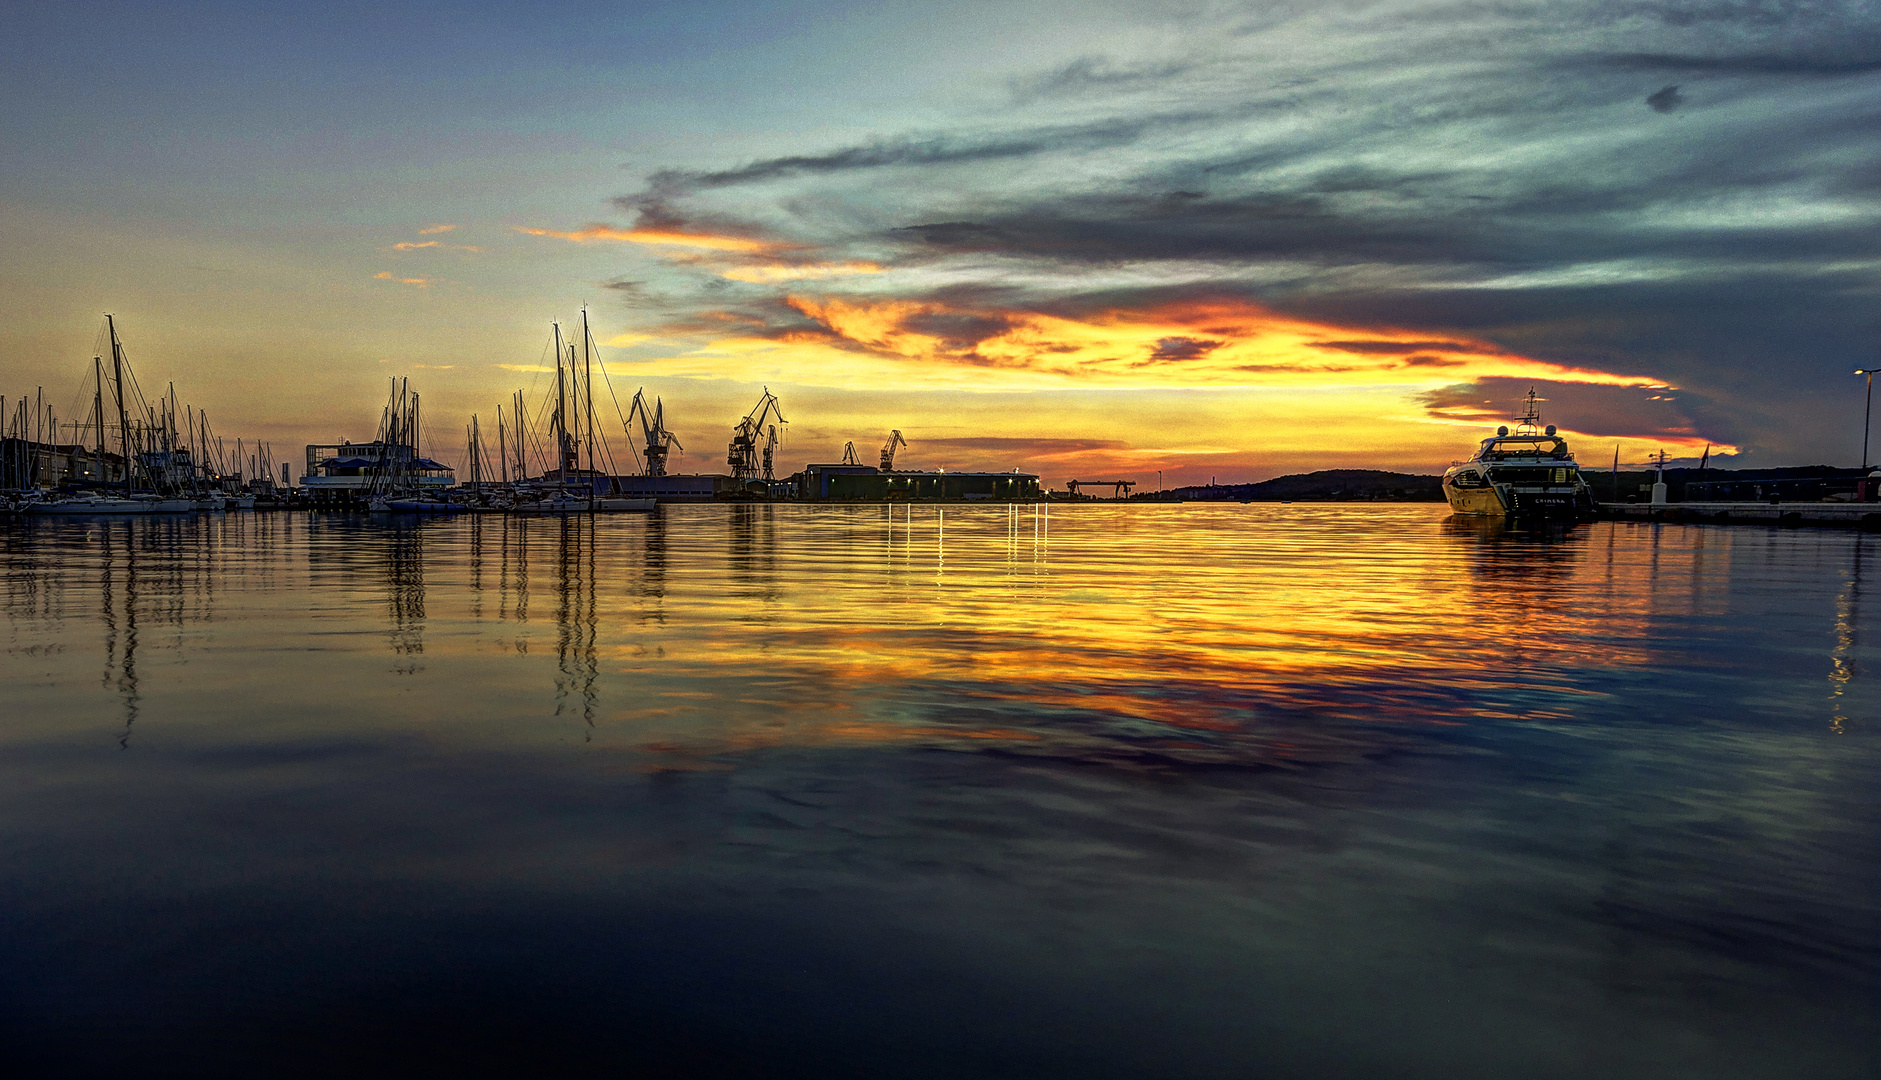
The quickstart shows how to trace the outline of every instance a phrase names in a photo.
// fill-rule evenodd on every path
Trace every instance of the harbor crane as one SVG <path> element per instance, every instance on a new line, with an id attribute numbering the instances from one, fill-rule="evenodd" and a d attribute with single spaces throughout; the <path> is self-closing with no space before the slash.
<path id="1" fill-rule="evenodd" d="M 663 417 L 663 401 L 658 398 L 650 411 L 644 402 L 644 388 L 636 391 L 625 420 L 631 437 L 631 427 L 636 416 L 639 418 L 644 445 L 646 475 L 650 477 L 666 476 L 666 461 L 670 448 L 684 449 L 674 434 L 665 428 Z"/>
<path id="2" fill-rule="evenodd" d="M 845 443 L 844 453 L 841 464 L 847 466 L 860 466 L 860 461 L 855 449 L 853 440 Z"/>
<path id="3" fill-rule="evenodd" d="M 1129 495 L 1136 483 L 1132 480 L 1066 480 L 1067 490 L 1075 497 L 1082 495 L 1082 487 L 1113 487 L 1113 498 L 1121 499 Z"/>
<path id="4" fill-rule="evenodd" d="M 782 415 L 779 401 L 766 387 L 759 402 L 738 424 L 729 446 L 727 462 L 732 469 L 734 478 L 741 482 L 761 479 L 767 482 L 774 480 L 773 458 L 778 439 L 777 425 L 789 423 Z"/>
<path id="5" fill-rule="evenodd" d="M 897 447 L 906 447 L 907 444 L 899 429 L 893 430 L 881 451 L 880 460 L 880 471 L 885 472 L 892 471 Z"/>

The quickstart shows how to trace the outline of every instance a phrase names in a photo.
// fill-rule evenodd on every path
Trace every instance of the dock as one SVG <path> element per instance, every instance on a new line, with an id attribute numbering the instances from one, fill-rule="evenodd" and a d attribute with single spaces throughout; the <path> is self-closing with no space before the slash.
<path id="1" fill-rule="evenodd" d="M 1835 527 L 1881 531 L 1881 503 L 1842 501 L 1787 502 L 1781 501 L 1700 501 L 1653 504 L 1649 503 L 1597 503 L 1601 516 L 1624 521 Z"/>

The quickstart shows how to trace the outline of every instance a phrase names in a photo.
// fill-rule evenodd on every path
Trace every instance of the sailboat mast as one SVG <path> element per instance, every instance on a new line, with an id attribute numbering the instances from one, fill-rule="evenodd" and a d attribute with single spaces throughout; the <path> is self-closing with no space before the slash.
<path id="1" fill-rule="evenodd" d="M 122 348 L 115 331 L 114 318 L 107 313 L 107 322 L 114 365 L 114 380 L 117 409 L 120 421 L 121 447 L 124 459 L 124 488 L 127 495 L 132 491 L 132 456 L 128 418 L 125 406 L 122 365 Z"/>
<path id="2" fill-rule="evenodd" d="M 590 473 L 597 472 L 595 453 L 594 405 L 592 390 L 592 374 L 590 350 L 591 334 L 589 327 L 587 310 L 584 305 L 582 311 L 583 343 L 584 400 L 587 422 L 587 447 Z"/>
<path id="3" fill-rule="evenodd" d="M 565 457 L 566 431 L 565 420 L 566 397 L 564 378 L 564 362 L 559 323 L 553 323 L 554 345 L 557 361 L 556 369 L 557 381 L 557 404 L 554 424 L 555 448 L 557 459 L 558 479 L 566 482 Z"/>
<path id="4" fill-rule="evenodd" d="M 480 492 L 481 475 L 478 454 L 478 443 L 479 433 L 477 415 L 473 414 L 470 430 L 470 444 L 469 453 L 471 477 L 473 492 Z"/>
<path id="5" fill-rule="evenodd" d="M 105 448 L 105 430 L 102 401 L 102 357 L 94 356 L 95 393 L 94 400 L 94 421 L 97 427 L 97 444 L 96 479 L 101 485 L 106 479 L 104 462 Z"/>
<path id="6" fill-rule="evenodd" d="M 509 482 L 509 464 L 505 439 L 505 430 L 501 405 L 499 403 L 497 410 L 499 444 L 500 474 L 502 483 L 507 486 Z"/>

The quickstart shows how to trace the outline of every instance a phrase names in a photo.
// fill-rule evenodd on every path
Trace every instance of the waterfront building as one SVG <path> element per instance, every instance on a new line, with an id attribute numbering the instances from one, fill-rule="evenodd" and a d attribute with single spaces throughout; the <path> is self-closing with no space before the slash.
<path id="1" fill-rule="evenodd" d="M 864 464 L 810 464 L 798 475 L 797 497 L 807 499 L 858 500 L 868 501 L 950 499 L 1016 501 L 1042 498 L 1038 475 L 1018 472 L 885 471 Z"/>
<path id="2" fill-rule="evenodd" d="M 105 452 L 80 444 L 56 444 L 12 437 L 0 438 L 0 489 L 58 488 L 65 485 L 90 486 L 122 484 L 124 475 L 123 457 L 118 453 Z"/>
<path id="3" fill-rule="evenodd" d="M 437 495 L 454 484 L 453 467 L 418 455 L 411 445 L 376 440 L 368 443 L 313 444 L 306 447 L 306 470 L 299 482 L 302 492 L 319 505 L 363 505 L 374 487 L 383 488 L 396 481 L 399 486 Z"/>

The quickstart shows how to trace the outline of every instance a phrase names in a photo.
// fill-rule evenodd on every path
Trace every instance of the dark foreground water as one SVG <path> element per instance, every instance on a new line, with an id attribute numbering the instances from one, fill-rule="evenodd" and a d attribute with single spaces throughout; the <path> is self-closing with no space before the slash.
<path id="1" fill-rule="evenodd" d="M 1054 508 L 701 507 L 587 520 L 376 520 L 282 514 L 0 526 L 0 1066 L 40 1075 L 714 1075 L 833 1077 L 1874 1077 L 1881 1067 L 1881 756 L 1875 717 L 1881 541 L 1848 533 L 1601 524 L 1547 537 L 1461 526 L 1435 506 L 1058 507 Z"/>

